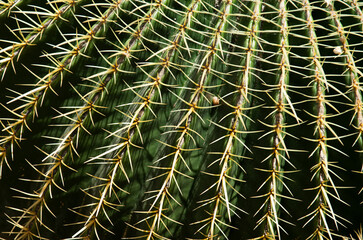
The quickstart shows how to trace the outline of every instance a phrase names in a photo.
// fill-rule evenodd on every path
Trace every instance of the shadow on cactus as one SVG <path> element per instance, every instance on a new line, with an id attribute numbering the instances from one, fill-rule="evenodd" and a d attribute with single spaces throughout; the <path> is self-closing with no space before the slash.
<path id="1" fill-rule="evenodd" d="M 363 105 L 362 101 L 363 17 L 362 4 L 355 0 L 281 0 L 277 1 L 203 0 L 111 0 L 50 0 L 44 1 L 10 0 L 0 2 L 0 192 L 0 239 L 307 239 L 362 239 L 362 201 Z"/>

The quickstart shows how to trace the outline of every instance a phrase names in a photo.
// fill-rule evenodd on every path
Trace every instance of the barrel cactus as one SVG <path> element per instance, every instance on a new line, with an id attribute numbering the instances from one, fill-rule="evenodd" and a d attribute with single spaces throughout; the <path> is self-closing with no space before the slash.
<path id="1" fill-rule="evenodd" d="M 361 78 L 363 63 L 363 5 L 356 0 L 118 0 L 0 0 L 0 192 L 0 239 L 300 239 L 362 239 L 362 193 L 363 111 Z"/>

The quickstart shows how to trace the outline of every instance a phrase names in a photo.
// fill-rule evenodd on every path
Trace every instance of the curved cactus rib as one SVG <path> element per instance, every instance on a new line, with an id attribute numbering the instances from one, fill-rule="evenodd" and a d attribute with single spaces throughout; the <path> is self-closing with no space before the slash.
<path id="1" fill-rule="evenodd" d="M 88 80 L 92 80 L 94 78 L 105 78 L 107 83 L 111 77 L 110 73 L 113 73 L 114 80 L 116 72 L 133 73 L 122 69 L 122 65 L 127 58 L 130 61 L 131 58 L 138 59 L 131 54 L 134 52 L 138 52 L 147 49 L 143 41 L 150 41 L 144 36 L 146 32 L 152 30 L 152 23 L 153 21 L 157 22 L 158 21 L 156 17 L 160 13 L 159 9 L 164 5 L 162 1 L 158 3 L 153 5 L 145 15 L 145 16 L 139 18 L 133 22 L 122 28 L 122 30 L 115 31 L 120 34 L 123 33 L 127 33 L 131 35 L 124 43 L 120 41 L 114 31 L 114 34 L 118 41 L 118 45 L 114 43 L 110 42 L 113 45 L 119 49 L 109 56 L 116 59 L 114 64 L 111 64 L 103 54 L 99 51 L 100 54 L 105 61 L 108 62 L 109 68 L 105 68 L 105 71 L 97 73 L 84 79 Z M 138 25 L 134 28 L 136 29 L 132 28 L 133 23 Z M 140 49 L 139 43 L 144 47 L 144 49 Z M 132 11 L 128 14 L 133 14 Z M 93 67 L 99 68 L 95 66 Z"/>
<path id="2" fill-rule="evenodd" d="M 21 239 L 30 234 L 33 234 L 33 231 L 39 231 L 39 227 L 33 227 L 36 226 L 42 226 L 41 222 L 38 220 L 42 218 L 41 204 L 45 204 L 45 200 L 50 197 L 50 189 L 53 185 L 59 187 L 54 179 L 57 173 L 61 175 L 61 166 L 68 166 L 63 160 L 68 153 L 72 155 L 73 151 L 77 154 L 76 150 L 78 143 L 79 134 L 81 130 L 88 132 L 84 126 L 84 121 L 89 116 L 91 123 L 93 112 L 101 113 L 96 109 L 101 107 L 94 104 L 94 102 L 106 89 L 102 81 L 95 84 L 95 90 L 91 96 L 86 97 L 81 95 L 74 89 L 80 97 L 85 103 L 85 105 L 64 114 L 59 112 L 59 117 L 64 117 L 70 120 L 72 124 L 66 125 L 67 129 L 64 135 L 58 138 L 51 137 L 59 141 L 58 146 L 52 153 L 46 153 L 46 157 L 42 161 L 51 161 L 43 164 L 51 169 L 48 173 L 50 175 L 42 175 L 46 179 L 39 191 L 42 192 L 34 200 L 34 202 L 28 209 L 23 212 L 23 215 L 15 218 L 11 218 L 11 222 L 15 223 L 13 229 L 9 234 L 16 234 L 16 239 Z M 48 56 L 60 67 L 53 68 L 55 69 L 47 75 L 46 78 L 56 78 L 60 74 L 61 82 L 63 77 L 62 71 L 66 70 L 63 64 L 52 56 Z M 43 98 L 48 88 L 52 89 L 51 82 L 47 82 L 47 84 L 35 89 L 34 93 L 39 92 Z M 67 52 L 67 53 L 63 60 L 66 62 L 74 53 L 77 57 L 80 51 L 72 52 Z M 10 101 L 18 100 L 29 96 L 29 93 L 28 93 Z M 22 118 L 24 122 L 22 124 L 26 125 L 26 114 L 29 112 L 25 112 Z M 34 107 L 38 105 L 39 96 L 35 97 L 36 101 L 32 107 Z M 27 219 L 25 224 L 23 226 L 20 222 Z M 90 38 L 86 37 L 86 41 L 91 41 L 93 37 Z M 28 215 L 33 215 L 37 217 L 32 218 L 28 218 Z M 25 110 L 29 110 L 29 106 L 25 105 Z M 15 228 L 20 228 L 19 232 L 14 231 Z M 73 118 L 69 117 L 68 115 L 77 115 Z M 8 132 L 14 128 L 7 127 Z M 111 5 L 111 9 L 112 9 L 118 6 Z M 42 82 L 45 77 L 43 78 L 38 77 Z M 88 45 L 83 43 L 83 48 Z M 92 31 L 88 34 L 96 34 Z M 95 25 L 99 28 L 99 23 Z M 106 12 L 110 12 L 109 8 Z M 50 213 L 52 211 L 47 208 Z M 5 161 L 6 158 L 1 158 Z M 46 225 L 45 228 L 49 229 Z"/>
<path id="3" fill-rule="evenodd" d="M 18 27 L 17 32 L 19 32 L 20 37 L 16 35 L 15 31 L 9 29 L 11 33 L 18 37 L 19 43 L 13 42 L 11 46 L 5 48 L 0 51 L 1 54 L 5 54 L 5 56 L 0 56 L 2 59 L 0 62 L 0 73 L 3 79 L 9 66 L 11 64 L 15 73 L 14 61 L 17 57 L 17 61 L 18 61 L 22 52 L 27 46 L 36 45 L 41 39 L 43 35 L 47 34 L 47 31 L 52 27 L 60 20 L 65 20 L 64 15 L 68 14 L 68 12 L 84 3 L 86 1 L 80 1 L 70 0 L 62 1 L 64 4 L 60 7 L 53 1 L 51 2 L 48 0 L 48 4 L 52 7 L 53 12 L 46 9 L 42 8 L 37 9 L 37 6 L 34 6 L 34 11 L 25 11 L 19 10 L 12 12 L 22 14 L 30 21 L 30 23 L 20 19 L 17 16 L 13 17 L 17 23 Z M 30 15 L 34 15 L 38 18 L 39 22 L 37 22 L 30 17 Z M 26 27 L 19 27 L 19 22 L 26 24 Z M 40 18 L 42 16 L 48 16 L 45 20 L 41 21 Z M 25 36 L 24 36 L 23 32 L 31 32 Z"/>
<path id="4" fill-rule="evenodd" d="M 227 24 L 228 14 L 231 7 L 231 1 L 226 1 L 223 5 L 223 10 L 219 12 L 219 15 L 212 16 L 219 20 L 216 28 L 212 28 L 213 33 L 209 34 L 212 38 L 208 45 L 197 43 L 203 48 L 208 48 L 201 51 L 205 54 L 200 56 L 198 64 L 193 65 L 197 72 L 198 81 L 190 80 L 193 86 L 190 89 L 191 93 L 188 101 L 179 96 L 175 95 L 179 100 L 188 106 L 187 108 L 175 110 L 175 112 L 185 112 L 180 118 L 175 125 L 168 125 L 165 127 L 176 129 L 165 132 L 164 134 L 177 134 L 175 145 L 168 142 L 159 141 L 164 146 L 173 150 L 170 154 L 164 155 L 156 160 L 154 164 L 164 163 L 166 167 L 158 166 L 152 167 L 163 172 L 150 179 L 162 178 L 161 185 L 157 190 L 153 190 L 146 192 L 152 195 L 146 199 L 152 201 L 151 205 L 146 213 L 148 217 L 142 219 L 138 223 L 146 222 L 148 226 L 148 230 L 140 230 L 148 233 L 147 239 L 159 238 L 158 230 L 161 224 L 168 229 L 165 219 L 173 223 L 181 224 L 167 216 L 168 210 L 173 209 L 171 200 L 180 206 L 180 204 L 170 191 L 174 187 L 181 195 L 182 193 L 177 178 L 177 174 L 189 178 L 191 177 L 177 169 L 183 163 L 187 169 L 190 169 L 183 156 L 183 152 L 192 151 L 196 149 L 184 148 L 188 146 L 188 138 L 193 139 L 192 134 L 195 133 L 198 137 L 203 137 L 191 128 L 193 118 L 196 117 L 201 121 L 203 120 L 198 112 L 199 109 L 210 108 L 197 105 L 201 103 L 205 89 L 210 86 L 207 86 L 209 74 L 212 70 L 214 58 L 221 58 L 215 55 L 219 52 L 218 45 L 222 36 L 221 32 L 225 24 Z M 188 8 L 190 12 L 194 12 L 192 8 Z M 167 159 L 171 159 L 169 163 L 165 163 Z M 180 29 L 184 29 L 186 22 Z M 200 0 L 196 2 L 203 4 Z M 170 208 L 165 205 L 169 203 Z M 151 223 L 147 222 L 151 218 Z M 187 16 L 186 20 L 190 17 Z"/>
<path id="5" fill-rule="evenodd" d="M 102 227 L 101 223 L 97 219 L 100 211 L 104 206 L 109 204 L 108 200 L 111 196 L 114 186 L 121 191 L 116 182 L 120 174 L 124 175 L 129 182 L 126 171 L 123 166 L 123 162 L 127 160 L 127 155 L 129 158 L 131 170 L 133 165 L 130 156 L 130 147 L 136 146 L 132 143 L 136 136 L 135 133 L 139 132 L 139 137 L 142 142 L 142 137 L 140 128 L 142 123 L 152 120 L 142 120 L 145 114 L 148 110 L 152 112 L 151 106 L 159 103 L 151 101 L 156 93 L 160 91 L 160 87 L 164 85 L 163 81 L 167 74 L 167 68 L 169 67 L 168 60 L 172 58 L 174 53 L 178 52 L 178 48 L 184 28 L 180 28 L 174 39 L 170 44 L 173 48 L 167 47 L 157 53 L 162 54 L 161 58 L 165 60 L 149 75 L 146 71 L 147 80 L 139 85 L 132 87 L 126 88 L 125 91 L 133 91 L 141 101 L 135 109 L 132 105 L 128 114 L 123 113 L 129 120 L 129 122 L 125 122 L 125 126 L 113 132 L 110 132 L 110 136 L 118 137 L 122 141 L 103 153 L 90 159 L 87 163 L 91 163 L 98 159 L 102 159 L 110 165 L 110 170 L 103 180 L 106 183 L 96 186 L 102 189 L 99 197 L 87 194 L 98 201 L 98 202 L 91 205 L 95 206 L 91 212 L 87 217 L 85 224 L 78 232 L 73 235 L 73 238 L 81 236 L 84 237 L 92 226 L 97 232 L 97 225 Z M 159 12 L 159 8 L 163 2 L 155 6 L 145 15 L 150 16 L 139 23 L 138 28 L 139 36 L 134 35 L 126 42 L 131 49 L 136 47 L 137 40 L 140 39 L 143 33 L 147 29 L 147 26 L 152 26 L 152 21 Z M 143 95 L 141 95 L 134 90 L 139 88 L 143 89 Z M 116 156 L 110 159 L 104 157 L 111 154 Z M 85 207 L 89 208 L 89 203 Z M 121 173 L 117 172 L 120 168 Z M 196 3 L 192 4 L 193 8 Z"/>
<path id="6" fill-rule="evenodd" d="M 326 92 L 329 87 L 334 86 L 326 79 L 326 75 L 322 65 L 321 60 L 322 58 L 318 46 L 317 38 L 315 33 L 314 22 L 312 15 L 312 9 L 309 2 L 305 0 L 303 5 L 308 28 L 311 61 L 310 67 L 313 74 L 313 84 L 315 95 L 312 99 L 312 101 L 316 102 L 316 113 L 308 113 L 316 119 L 316 124 L 314 134 L 317 134 L 317 139 L 307 139 L 307 140 L 318 143 L 316 147 L 310 155 L 310 156 L 317 155 L 318 161 L 311 169 L 313 174 L 312 179 L 316 178 L 320 185 L 308 190 L 317 191 L 314 199 L 309 206 L 309 208 L 314 205 L 318 206 L 311 212 L 300 219 L 309 218 L 305 225 L 312 221 L 314 219 L 316 219 L 316 225 L 315 230 L 309 237 L 309 239 L 320 238 L 326 238 L 333 239 L 333 234 L 326 219 L 332 219 L 337 229 L 339 224 L 341 224 L 338 218 L 340 218 L 333 210 L 331 203 L 330 196 L 342 202 L 336 188 L 331 175 L 337 176 L 331 168 L 335 166 L 333 162 L 328 159 L 328 149 L 330 148 L 340 152 L 339 150 L 329 145 L 328 140 L 340 140 L 341 137 L 336 134 L 331 125 L 326 119 L 333 116 L 332 115 L 328 116 L 326 113 L 326 105 L 331 106 L 331 105 L 327 99 Z M 328 130 L 334 137 L 327 138 Z M 334 193 L 328 191 L 329 187 L 333 189 Z"/>
<path id="7" fill-rule="evenodd" d="M 103 71 L 91 76 L 84 78 L 93 84 L 90 87 L 94 89 L 83 96 L 71 85 L 76 92 L 85 103 L 84 105 L 77 107 L 73 107 L 76 109 L 69 112 L 63 113 L 59 112 L 59 115 L 54 118 L 65 117 L 72 121 L 74 126 L 67 129 L 71 129 L 62 139 L 62 141 L 57 145 L 59 145 L 50 155 L 50 156 L 58 154 L 60 152 L 64 151 L 63 145 L 67 142 L 69 138 L 73 139 L 76 135 L 78 140 L 79 132 L 81 128 L 86 130 L 83 126 L 83 122 L 89 117 L 93 125 L 92 114 L 94 112 L 103 115 L 95 108 L 104 108 L 101 106 L 97 106 L 96 103 L 102 101 L 102 97 L 107 90 L 107 88 L 111 79 L 116 77 L 116 74 L 120 72 L 128 72 L 121 69 L 119 65 L 122 64 L 125 59 L 125 57 L 130 58 L 130 51 L 127 49 L 122 49 L 118 54 L 122 57 L 116 57 L 114 61 L 116 63 L 111 63 L 95 46 L 98 51 L 103 59 L 110 67 Z M 78 50 L 80 50 L 81 46 L 87 48 L 86 44 L 84 42 L 78 43 L 79 40 L 84 38 L 77 38 L 73 41 L 77 41 L 77 46 L 72 45 L 69 41 L 65 41 L 73 48 L 69 52 L 70 55 L 76 51 L 77 55 L 82 53 Z M 99 19 L 101 23 L 105 23 L 108 21 L 107 17 L 111 9 L 108 9 L 101 19 Z M 111 5 L 112 10 L 119 7 L 115 5 Z M 99 81 L 97 82 L 91 79 L 98 77 Z M 73 120 L 69 115 L 74 115 L 75 117 Z M 88 34 L 94 34 L 92 29 Z M 96 24 L 97 28 L 100 28 L 99 24 Z M 84 37 L 87 39 L 89 37 Z M 78 144 L 74 145 L 77 146 Z"/>
<path id="8" fill-rule="evenodd" d="M 202 194 L 214 188 L 216 194 L 208 199 L 200 201 L 201 206 L 196 208 L 214 205 L 211 210 L 210 217 L 206 219 L 198 221 L 192 224 L 204 224 L 196 231 L 201 232 L 205 228 L 207 233 L 201 233 L 208 239 L 218 238 L 218 231 L 224 236 L 226 236 L 222 229 L 225 227 L 236 228 L 225 222 L 222 210 L 226 210 L 228 217 L 228 221 L 231 222 L 231 216 L 237 214 L 234 209 L 244 213 L 244 211 L 233 204 L 229 199 L 234 192 L 243 197 L 233 186 L 229 181 L 234 181 L 239 183 L 244 181 L 229 174 L 233 164 L 238 168 L 242 168 L 239 162 L 233 158 L 246 158 L 245 156 L 235 155 L 239 153 L 234 153 L 234 149 L 239 143 L 244 148 L 251 151 L 241 139 L 238 135 L 252 133 L 246 127 L 245 121 L 248 117 L 245 112 L 252 108 L 249 106 L 251 93 L 251 74 L 250 69 L 254 68 L 254 53 L 258 44 L 257 40 L 259 27 L 259 22 L 261 17 L 260 13 L 262 4 L 261 1 L 255 1 L 253 10 L 249 10 L 252 12 L 250 26 L 246 29 L 247 37 L 244 47 L 245 51 L 243 54 L 245 58 L 241 64 L 243 66 L 241 72 L 241 83 L 239 86 L 233 83 L 228 83 L 237 88 L 236 93 L 238 93 L 236 105 L 235 106 L 222 99 L 224 103 L 234 110 L 221 119 L 222 122 L 227 116 L 232 116 L 232 120 L 229 121 L 230 127 L 226 127 L 216 123 L 211 122 L 218 127 L 227 131 L 227 134 L 211 143 L 212 144 L 224 140 L 225 144 L 224 150 L 220 153 L 214 151 L 209 154 L 222 154 L 221 158 L 211 164 L 219 164 L 220 172 L 215 174 L 211 173 L 205 173 L 214 176 L 219 179 L 205 190 Z M 224 12 L 227 16 L 225 21 L 230 21 L 231 9 L 234 3 L 227 1 Z M 220 28 L 222 29 L 224 23 L 221 22 Z M 238 130 L 242 128 L 244 130 Z"/>
<path id="9" fill-rule="evenodd" d="M 26 0 L 0 0 L 0 39 L 0 71 L 3 79 L 0 83 L 0 175 L 1 195 L 0 212 L 5 212 L 0 219 L 0 239 L 142 239 L 270 239 L 301 238 L 312 239 L 359 238 L 362 232 L 353 233 L 359 227 L 362 210 L 356 192 L 362 187 L 359 166 L 363 151 L 362 59 L 363 19 L 362 4 L 357 0 L 60 0 L 35 1 Z M 35 50 L 38 60 L 26 59 Z M 348 187 L 337 186 L 340 179 Z M 22 78 L 27 80 L 22 84 L 17 82 Z"/>
<path id="10" fill-rule="evenodd" d="M 2 121 L 6 121 L 4 129 L 10 133 L 16 135 L 19 142 L 23 139 L 21 138 L 24 127 L 29 119 L 33 118 L 36 113 L 34 110 L 39 106 L 40 106 L 49 88 L 54 92 L 60 80 L 60 87 L 62 86 L 63 76 L 64 72 L 70 72 L 69 68 L 70 68 L 73 62 L 84 56 L 81 52 L 86 49 L 89 44 L 95 39 L 100 31 L 101 26 L 107 22 L 107 21 L 96 23 L 89 30 L 82 25 L 76 16 L 76 19 L 88 34 L 78 37 L 79 42 L 76 46 L 72 45 L 67 39 L 64 43 L 70 45 L 74 50 L 66 51 L 64 55 L 59 56 L 60 60 L 56 59 L 52 54 L 44 53 L 44 54 L 55 66 L 51 66 L 37 65 L 40 67 L 52 69 L 43 77 L 38 76 L 31 72 L 39 81 L 35 85 L 36 88 L 23 94 L 18 93 L 19 96 L 14 98 L 7 103 L 11 103 L 17 101 L 25 101 L 27 104 L 22 105 L 22 109 L 17 108 L 17 112 L 10 110 L 11 113 L 15 115 L 15 118 L 8 120 L 0 119 Z M 106 19 L 114 17 L 112 13 L 119 7 L 111 3 L 109 7 L 105 12 Z M 9 144 L 13 144 L 13 139 L 2 135 L 1 144 L 1 148 L 6 149 Z M 2 157 L 1 162 L 2 166 L 3 160 L 6 157 Z"/>
<path id="11" fill-rule="evenodd" d="M 52 188 L 57 188 L 64 192 L 66 191 L 55 182 L 55 175 L 59 173 L 62 177 L 62 167 L 65 167 L 71 170 L 76 171 L 68 166 L 64 161 L 62 156 L 53 157 L 54 163 L 53 161 L 49 167 L 49 163 L 45 163 L 35 166 L 29 162 L 27 163 L 34 169 L 45 179 L 41 180 L 37 180 L 37 182 L 41 182 L 42 186 L 38 190 L 33 193 L 29 193 L 16 189 L 12 189 L 22 195 L 22 197 L 32 201 L 32 204 L 26 209 L 21 209 L 13 207 L 7 207 L 17 212 L 23 213 L 21 216 L 13 217 L 8 216 L 9 220 L 7 221 L 13 225 L 12 230 L 7 234 L 11 235 L 15 235 L 13 239 L 19 240 L 24 239 L 31 239 L 35 237 L 42 239 L 41 234 L 42 236 L 40 228 L 44 228 L 52 232 L 51 228 L 43 223 L 42 216 L 43 211 L 48 211 L 53 217 L 57 217 L 55 215 L 48 206 L 46 202 L 47 199 L 52 197 Z M 44 166 L 49 168 L 45 173 L 37 169 Z M 20 180 L 33 182 L 35 179 L 22 179 Z M 20 222 L 25 219 L 28 220 L 24 223 Z M 15 229 L 19 229 L 18 231 Z"/>
<path id="12" fill-rule="evenodd" d="M 283 0 L 278 1 L 278 18 L 277 23 L 281 38 L 279 41 L 279 59 L 277 77 L 278 82 L 276 86 L 265 83 L 276 92 L 276 98 L 267 93 L 274 103 L 274 110 L 267 115 L 273 117 L 273 125 L 260 122 L 271 130 L 261 136 L 260 139 L 271 135 L 271 139 L 272 146 L 267 147 L 257 146 L 255 147 L 267 150 L 272 151 L 262 162 L 269 161 L 269 165 L 270 169 L 259 169 L 259 170 L 270 174 L 266 180 L 262 184 L 259 189 L 266 185 L 267 193 L 257 196 L 259 198 L 267 198 L 257 212 L 264 212 L 263 216 L 257 221 L 257 226 L 262 225 L 264 234 L 258 238 L 265 239 L 281 239 L 281 230 L 285 231 L 280 222 L 289 223 L 288 221 L 280 218 L 281 209 L 287 212 L 287 209 L 282 206 L 281 199 L 295 199 L 292 197 L 286 196 L 282 194 L 283 188 L 286 188 L 288 192 L 292 195 L 284 180 L 289 178 L 283 175 L 290 172 L 284 170 L 285 161 L 294 166 L 290 159 L 289 151 L 300 151 L 289 149 L 285 142 L 285 135 L 292 137 L 292 135 L 287 133 L 285 129 L 289 127 L 293 127 L 300 124 L 301 120 L 297 115 L 295 108 L 288 94 L 289 88 L 289 73 L 290 69 L 289 56 L 289 34 L 287 2 Z M 286 114 L 296 119 L 297 124 L 290 124 L 286 122 Z"/>
<path id="13" fill-rule="evenodd" d="M 49 90 L 54 91 L 52 85 L 53 81 L 52 76 L 59 73 L 63 76 L 62 71 L 70 71 L 64 67 L 64 65 L 55 59 L 50 56 L 50 57 L 56 65 L 55 67 L 49 67 L 54 69 L 42 78 L 35 76 L 40 80 L 36 85 L 37 87 L 30 91 L 24 94 L 19 93 L 14 91 L 12 91 L 20 96 L 14 98 L 7 103 L 21 100 L 25 103 L 19 107 L 15 109 L 10 109 L 2 105 L 4 108 L 14 115 L 14 118 L 1 118 L 0 120 L 3 127 L 2 131 L 6 131 L 8 135 L 2 136 L 0 141 L 1 147 L 4 151 L 1 159 L 0 165 L 2 166 L 9 153 L 6 149 L 10 148 L 10 152 L 11 156 L 13 155 L 14 143 L 19 143 L 23 140 L 22 136 L 25 128 L 29 129 L 27 122 L 31 116 L 34 120 L 34 118 L 37 114 L 38 105 L 40 105 L 43 100 L 45 95 Z M 38 93 L 40 95 L 35 95 Z M 0 171 L 0 176 L 2 175 Z"/>
<path id="14" fill-rule="evenodd" d="M 352 99 L 354 103 L 353 107 L 354 113 L 352 117 L 351 124 L 355 120 L 357 125 L 353 127 L 355 127 L 358 132 L 357 137 L 353 145 L 353 146 L 357 143 L 359 139 L 362 140 L 363 126 L 363 113 L 362 92 L 363 92 L 359 79 L 363 77 L 363 73 L 355 66 L 354 53 L 350 48 L 350 43 L 349 45 L 348 38 L 349 32 L 346 31 L 339 19 L 338 13 L 336 11 L 333 6 L 329 6 L 330 12 L 331 17 L 335 27 L 337 29 L 337 33 L 339 37 L 339 41 L 341 46 L 336 47 L 334 50 L 336 54 L 341 55 L 345 57 L 345 70 L 348 74 L 349 80 L 351 84 L 350 88 L 348 92 L 352 93 Z M 350 2 L 352 6 L 360 18 L 361 22 L 360 26 L 363 30 L 363 14 L 361 10 L 358 5 L 357 1 L 354 0 Z M 362 150 L 362 145 L 358 147 Z"/>

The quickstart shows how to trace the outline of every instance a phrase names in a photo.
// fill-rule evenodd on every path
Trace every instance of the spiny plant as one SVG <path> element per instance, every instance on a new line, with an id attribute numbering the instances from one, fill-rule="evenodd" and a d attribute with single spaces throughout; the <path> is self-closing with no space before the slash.
<path id="1" fill-rule="evenodd" d="M 0 238 L 24 240 L 37 239 L 362 239 L 362 198 L 363 106 L 362 100 L 363 18 L 362 4 L 354 0 L 111 0 L 2 0 L 0 4 L 0 171 L 1 197 Z"/>

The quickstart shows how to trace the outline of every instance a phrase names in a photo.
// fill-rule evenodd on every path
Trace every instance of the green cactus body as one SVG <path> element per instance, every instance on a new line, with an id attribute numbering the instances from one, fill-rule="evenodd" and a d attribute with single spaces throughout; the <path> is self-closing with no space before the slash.
<path id="1" fill-rule="evenodd" d="M 360 82 L 363 54 L 363 21 L 362 4 L 355 0 L 281 0 L 277 1 L 201 0 L 142 0 L 72 0 L 42 1 L 0 1 L 0 188 L 1 192 L 0 239 L 253 239 L 362 239 L 362 164 L 363 138 L 362 88 Z"/>

